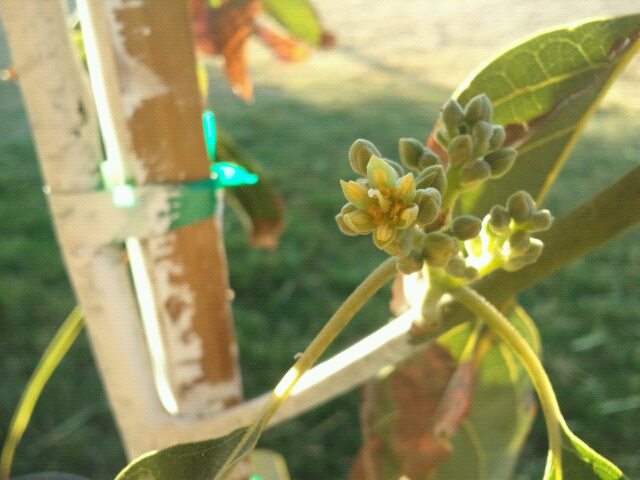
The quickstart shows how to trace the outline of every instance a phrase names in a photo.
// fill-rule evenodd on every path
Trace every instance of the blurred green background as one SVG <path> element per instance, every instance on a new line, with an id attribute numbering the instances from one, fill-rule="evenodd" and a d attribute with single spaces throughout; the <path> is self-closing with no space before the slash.
<path id="1" fill-rule="evenodd" d="M 238 221 L 227 211 L 225 226 L 231 283 L 236 295 L 234 306 L 247 398 L 271 388 L 294 358 L 346 296 L 383 257 L 366 237 L 348 238 L 340 234 L 332 219 L 344 202 L 337 181 L 352 176 L 345 155 L 352 141 L 361 136 L 374 142 L 385 155 L 394 159 L 399 136 L 426 138 L 441 105 L 464 75 L 490 52 L 547 22 L 600 13 L 601 1 L 585 14 L 548 12 L 532 26 L 498 24 L 495 39 L 486 25 L 467 49 L 463 22 L 458 39 L 442 24 L 452 12 L 443 6 L 413 30 L 392 23 L 371 24 L 385 12 L 374 4 L 357 23 L 353 13 L 361 1 L 349 7 L 334 1 L 320 7 L 327 23 L 343 42 L 335 50 L 319 53 L 302 65 L 283 65 L 270 58 L 259 46 L 252 45 L 250 60 L 256 87 L 256 102 L 249 106 L 236 99 L 214 71 L 211 104 L 224 128 L 265 167 L 287 204 L 286 228 L 279 247 L 271 253 L 250 248 Z M 544 346 L 544 359 L 571 430 L 622 467 L 630 478 L 640 478 L 640 289 L 640 230 L 626 235 L 525 293 L 520 300 L 539 326 Z M 3 439 L 14 408 L 27 379 L 53 333 L 75 304 L 52 232 L 29 128 L 16 84 L 0 83 L 0 435 Z M 14 474 L 51 470 L 80 473 L 96 480 L 111 478 L 126 463 L 87 342 L 83 334 L 46 388 L 15 459 Z M 559 217 L 640 162 L 640 100 L 636 97 L 640 71 L 637 60 L 593 119 L 545 203 Z M 344 478 L 360 442 L 357 407 L 360 393 L 355 391 L 266 433 L 260 445 L 280 451 L 286 458 L 294 479 Z M 336 342 L 335 351 L 387 321 L 387 291 L 370 303 Z M 540 417 L 523 455 L 517 478 L 538 478 L 543 468 L 547 441 Z M 0 40 L 0 62 L 9 62 L 5 44 Z M 472 9 L 474 2 L 452 2 Z M 513 16 L 525 18 L 526 11 L 516 10 Z"/>

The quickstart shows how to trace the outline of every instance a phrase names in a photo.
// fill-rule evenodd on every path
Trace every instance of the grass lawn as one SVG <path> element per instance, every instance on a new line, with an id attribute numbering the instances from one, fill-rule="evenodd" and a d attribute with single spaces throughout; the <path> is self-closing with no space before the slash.
<path id="1" fill-rule="evenodd" d="M 294 358 L 346 296 L 383 257 L 365 237 L 348 238 L 340 234 L 332 219 L 344 202 L 337 181 L 352 175 L 345 154 L 355 137 L 369 138 L 386 156 L 395 157 L 398 136 L 425 137 L 449 91 L 426 82 L 383 75 L 373 79 L 356 70 L 331 77 L 314 77 L 314 60 L 308 65 L 285 68 L 273 63 L 273 71 L 256 72 L 256 102 L 248 107 L 232 96 L 220 78 L 213 78 L 213 107 L 226 130 L 268 170 L 287 202 L 287 225 L 279 248 L 272 253 L 248 248 L 238 221 L 227 212 L 226 231 L 231 283 L 236 293 L 234 305 L 247 398 L 272 387 Z M 630 478 L 640 478 L 640 431 L 637 427 L 640 410 L 640 231 L 632 232 L 526 292 L 520 300 L 539 326 L 544 346 L 544 358 L 566 417 L 574 432 L 622 467 Z M 4 433 L 25 382 L 52 334 L 74 304 L 50 225 L 34 151 L 16 85 L 0 84 L 0 354 L 0 437 Z M 48 470 L 74 472 L 97 480 L 112 478 L 125 461 L 86 339 L 83 334 L 47 388 L 16 456 L 14 474 Z M 284 453 L 294 478 L 302 480 L 344 478 L 360 442 L 357 407 L 360 393 L 353 392 L 268 432 L 260 444 Z M 640 161 L 639 110 L 606 104 L 591 122 L 546 202 L 559 217 Z M 339 349 L 387 320 L 387 292 L 376 297 L 357 317 L 335 344 Z M 519 470 L 519 479 L 540 478 L 547 443 L 542 420 L 538 418 Z"/>

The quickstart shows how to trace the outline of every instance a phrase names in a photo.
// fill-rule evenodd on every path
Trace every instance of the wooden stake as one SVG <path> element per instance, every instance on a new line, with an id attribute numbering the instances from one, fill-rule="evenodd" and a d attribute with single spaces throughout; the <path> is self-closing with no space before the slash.
<path id="1" fill-rule="evenodd" d="M 109 161 L 118 165 L 121 170 L 120 181 L 132 181 L 138 184 L 164 182 L 182 182 L 205 178 L 210 174 L 200 120 L 202 108 L 196 80 L 190 17 L 186 3 L 178 1 L 164 2 L 110 0 L 106 1 L 88 0 L 78 3 L 92 81 Z M 138 298 L 142 300 L 141 289 L 149 289 L 148 305 L 141 304 L 146 330 L 148 337 L 153 339 L 153 329 L 157 329 L 158 338 L 150 344 L 155 377 L 165 408 L 173 414 L 199 416 L 218 411 L 241 400 L 241 383 L 237 360 L 237 349 L 228 299 L 227 267 L 218 219 L 211 219 L 139 243 L 127 242 L 129 256 L 141 254 L 133 271 L 138 289 Z"/>

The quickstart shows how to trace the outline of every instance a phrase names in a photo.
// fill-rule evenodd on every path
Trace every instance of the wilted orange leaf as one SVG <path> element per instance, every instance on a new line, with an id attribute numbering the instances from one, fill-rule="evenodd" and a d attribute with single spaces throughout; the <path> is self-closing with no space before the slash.
<path id="1" fill-rule="evenodd" d="M 191 0 L 191 9 L 196 51 L 203 55 L 223 55 L 225 62 L 225 72 L 234 92 L 240 97 L 247 101 L 253 99 L 253 86 L 247 72 L 246 59 L 246 41 L 254 30 L 254 19 L 260 8 L 259 0 L 229 0 L 222 2 L 219 8 L 211 8 L 206 0 Z"/>

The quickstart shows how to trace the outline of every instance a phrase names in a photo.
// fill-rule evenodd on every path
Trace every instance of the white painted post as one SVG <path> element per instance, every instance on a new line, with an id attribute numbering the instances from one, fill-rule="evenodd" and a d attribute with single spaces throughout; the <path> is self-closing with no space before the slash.
<path id="1" fill-rule="evenodd" d="M 237 403 L 241 398 L 240 378 L 236 360 L 237 353 L 227 296 L 226 266 L 216 223 L 213 218 L 149 240 L 128 239 L 126 254 L 122 246 L 98 246 L 92 241 L 80 241 L 99 225 L 80 225 L 60 219 L 60 208 L 55 208 L 57 236 L 74 289 L 86 315 L 86 324 L 98 366 L 129 457 L 176 443 L 172 428 L 199 421 L 197 419 Z M 197 89 L 187 6 L 181 2 L 78 2 L 89 13 L 83 26 L 96 42 L 89 38 L 87 55 L 90 65 L 99 64 L 98 74 L 107 91 L 97 88 L 94 94 L 100 111 L 104 142 L 111 162 L 122 167 L 119 181 L 154 182 L 179 182 L 207 178 L 209 171 L 200 125 L 200 100 Z M 102 156 L 93 100 L 69 36 L 66 11 L 62 0 L 40 0 L 36 2 L 0 0 L 1 12 L 33 131 L 44 180 L 52 202 L 64 195 L 92 192 L 102 187 L 99 172 Z M 130 36 L 150 35 L 161 44 L 140 42 L 137 46 L 150 55 L 159 71 L 144 65 L 137 56 L 130 56 Z M 129 258 L 132 264 L 137 293 L 130 279 Z"/>
<path id="2" fill-rule="evenodd" d="M 0 0 L 0 9 L 31 125 L 46 190 L 57 193 L 90 191 L 100 187 L 99 164 L 102 159 L 93 102 L 69 37 L 66 12 L 60 0 L 43 0 L 25 2 L 21 0 Z M 56 231 L 67 269 L 76 295 L 84 310 L 87 328 L 94 353 L 115 417 L 129 455 L 140 454 L 149 447 L 149 426 L 164 423 L 166 415 L 156 395 L 136 301 L 122 248 L 110 246 L 96 248 L 65 242 L 65 231 Z"/>

